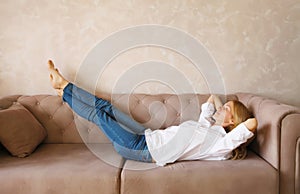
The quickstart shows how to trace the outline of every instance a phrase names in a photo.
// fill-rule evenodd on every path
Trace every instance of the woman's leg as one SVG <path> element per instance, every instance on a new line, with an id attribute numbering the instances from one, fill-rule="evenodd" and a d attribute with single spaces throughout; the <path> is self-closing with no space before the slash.
<path id="1" fill-rule="evenodd" d="M 81 92 L 72 92 L 73 85 L 68 82 L 59 72 L 55 67 L 52 61 L 50 59 L 48 62 L 48 67 L 50 75 L 50 79 L 52 86 L 57 92 L 59 96 L 62 96 L 64 101 L 66 101 L 75 112 L 85 118 L 93 122 L 100 127 L 100 128 L 107 136 L 111 141 L 115 148 L 122 156 L 126 158 L 140 161 L 151 162 L 152 158 L 148 150 L 144 135 L 140 135 L 131 133 L 122 128 L 118 122 L 116 122 L 115 118 L 108 114 L 109 111 L 103 111 L 108 107 L 110 107 L 110 103 L 106 102 L 101 99 L 96 99 L 93 107 L 74 97 Z M 80 91 L 85 94 L 81 96 L 88 95 L 89 94 L 84 91 Z"/>
<path id="2" fill-rule="evenodd" d="M 73 84 L 69 83 L 65 89 L 64 88 L 64 93 L 66 93 L 76 99 L 81 101 L 90 106 L 96 106 L 104 111 L 111 117 L 122 125 L 128 130 L 138 134 L 143 134 L 146 128 L 115 107 L 108 101 L 105 100 L 97 97 Z"/>
<path id="3" fill-rule="evenodd" d="M 104 100 L 100 100 L 93 95 L 79 88 L 72 84 L 71 90 L 67 90 L 64 92 L 69 92 L 69 94 L 87 104 L 91 106 L 95 106 L 96 105 L 96 101 L 101 101 L 102 105 L 107 107 L 109 108 L 104 109 L 108 114 L 124 126 L 126 129 L 135 133 L 142 134 L 146 128 L 140 124 L 132 119 L 124 113 L 120 111 L 109 103 L 110 102 L 105 102 Z M 57 92 L 59 96 L 62 96 L 65 89 L 67 85 L 70 85 L 70 81 L 69 83 L 60 73 L 55 67 L 54 63 L 50 60 L 48 62 L 48 69 L 50 74 L 50 78 L 52 86 Z M 73 94 L 73 88 L 75 92 Z"/>
<path id="4" fill-rule="evenodd" d="M 80 94 L 74 94 L 78 92 L 82 92 L 81 90 L 77 90 L 73 91 L 73 84 L 68 84 L 64 89 L 63 96 L 63 100 L 68 103 L 71 108 L 79 115 L 88 120 L 96 124 L 104 133 L 109 139 L 112 143 L 117 152 L 125 158 L 135 160 L 147 162 L 151 162 L 152 158 L 149 151 L 145 140 L 145 136 L 131 133 L 127 131 L 112 117 L 108 114 L 106 109 L 109 109 L 110 103 L 99 98 L 95 100 L 95 106 L 91 106 L 73 96 L 80 96 Z"/>

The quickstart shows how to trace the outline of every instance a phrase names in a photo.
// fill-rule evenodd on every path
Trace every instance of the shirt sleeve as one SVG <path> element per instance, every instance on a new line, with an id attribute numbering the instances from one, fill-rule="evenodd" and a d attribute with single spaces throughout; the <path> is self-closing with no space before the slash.
<path id="1" fill-rule="evenodd" d="M 201 109 L 201 113 L 199 117 L 198 122 L 200 122 L 203 126 L 208 127 L 210 127 L 214 122 L 213 118 L 212 117 L 215 112 L 215 109 L 214 104 L 207 102 L 203 104 L 202 103 Z"/>
<path id="2" fill-rule="evenodd" d="M 230 152 L 244 143 L 250 138 L 254 135 L 251 131 L 250 132 L 243 122 L 235 128 L 220 139 L 212 149 L 211 151 L 217 154 L 225 154 Z"/>

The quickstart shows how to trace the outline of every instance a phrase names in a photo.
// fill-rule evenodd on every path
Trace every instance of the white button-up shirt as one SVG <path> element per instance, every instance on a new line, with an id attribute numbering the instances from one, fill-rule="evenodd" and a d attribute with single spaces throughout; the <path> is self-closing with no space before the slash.
<path id="1" fill-rule="evenodd" d="M 164 130 L 155 130 L 147 129 L 145 133 L 147 145 L 150 152 L 157 165 L 161 166 L 181 160 L 223 160 L 227 159 L 231 156 L 231 152 L 254 135 L 251 131 L 249 131 L 243 123 L 239 125 L 233 130 L 228 133 L 225 130 L 222 126 L 213 125 L 212 119 L 215 109 L 213 104 L 206 102 L 201 107 L 202 111 L 198 121 L 188 121 L 184 122 L 178 126 L 173 126 L 169 127 Z"/>

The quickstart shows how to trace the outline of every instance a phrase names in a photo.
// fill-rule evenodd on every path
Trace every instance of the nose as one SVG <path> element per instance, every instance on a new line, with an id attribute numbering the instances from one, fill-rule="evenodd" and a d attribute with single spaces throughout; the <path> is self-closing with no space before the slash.
<path id="1" fill-rule="evenodd" d="M 226 108 L 222 107 L 215 113 L 220 114 L 224 114 L 225 113 L 225 109 Z"/>

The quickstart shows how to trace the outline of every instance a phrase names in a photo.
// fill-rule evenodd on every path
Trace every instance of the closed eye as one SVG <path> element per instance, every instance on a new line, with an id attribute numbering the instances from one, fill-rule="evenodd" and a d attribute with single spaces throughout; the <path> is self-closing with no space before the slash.
<path id="1" fill-rule="evenodd" d="M 230 106 L 226 105 L 224 105 L 224 108 L 225 110 L 230 112 L 231 109 Z"/>

